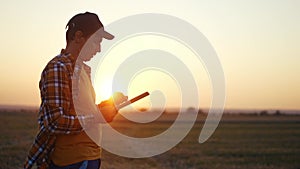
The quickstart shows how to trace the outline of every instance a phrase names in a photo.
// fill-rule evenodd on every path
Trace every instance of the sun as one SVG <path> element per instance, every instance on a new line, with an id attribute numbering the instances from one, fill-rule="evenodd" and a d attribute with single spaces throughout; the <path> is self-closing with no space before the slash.
<path id="1" fill-rule="evenodd" d="M 94 86 L 95 91 L 96 95 L 96 103 L 100 103 L 101 101 L 106 100 L 112 95 L 112 80 L 109 79 L 111 78 L 105 78 L 107 79 L 102 79 L 96 82 Z"/>

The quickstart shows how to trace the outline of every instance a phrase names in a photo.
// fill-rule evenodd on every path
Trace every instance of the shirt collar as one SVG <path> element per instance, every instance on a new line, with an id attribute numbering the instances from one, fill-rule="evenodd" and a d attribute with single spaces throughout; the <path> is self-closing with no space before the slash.
<path id="1" fill-rule="evenodd" d="M 76 59 L 74 58 L 75 57 L 70 54 L 71 53 L 66 53 L 65 49 L 62 49 L 61 52 L 61 56 L 64 56 L 68 58 L 68 60 L 69 58 L 73 65 L 74 63 L 75 65 Z"/>

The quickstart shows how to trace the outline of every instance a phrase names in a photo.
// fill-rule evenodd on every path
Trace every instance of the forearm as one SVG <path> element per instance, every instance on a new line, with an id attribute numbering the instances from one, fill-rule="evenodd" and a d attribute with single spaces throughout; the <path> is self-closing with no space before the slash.
<path id="1" fill-rule="evenodd" d="M 62 107 L 57 107 L 49 105 L 43 105 L 43 109 L 41 113 L 43 113 L 43 123 L 46 128 L 52 133 L 57 134 L 67 134 L 78 133 L 83 130 L 82 129 L 82 128 L 77 117 L 72 115 L 66 115 L 66 110 Z"/>

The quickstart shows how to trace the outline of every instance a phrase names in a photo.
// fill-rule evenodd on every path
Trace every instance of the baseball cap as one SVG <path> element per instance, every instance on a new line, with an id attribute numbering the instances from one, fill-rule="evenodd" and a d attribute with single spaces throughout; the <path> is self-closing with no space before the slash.
<path id="1" fill-rule="evenodd" d="M 114 36 L 106 31 L 104 29 L 103 25 L 96 14 L 88 12 L 84 12 L 86 13 L 80 13 L 72 17 L 69 21 L 66 26 L 66 28 L 68 28 L 66 36 L 68 36 L 66 37 L 70 39 L 72 37 L 68 37 L 69 36 L 73 36 L 75 32 L 79 30 L 83 32 L 84 36 L 88 37 L 92 35 L 94 33 L 99 30 L 102 37 L 106 39 L 111 40 L 115 37 Z"/>

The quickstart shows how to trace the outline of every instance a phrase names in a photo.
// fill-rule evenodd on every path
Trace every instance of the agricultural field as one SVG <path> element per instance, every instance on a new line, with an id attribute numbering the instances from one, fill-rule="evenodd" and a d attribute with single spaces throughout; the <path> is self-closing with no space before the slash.
<path id="1" fill-rule="evenodd" d="M 270 115 L 266 116 L 250 115 L 223 115 L 222 119 L 218 127 L 209 140 L 201 144 L 198 143 L 198 138 L 204 122 L 205 115 L 199 117 L 189 134 L 176 146 L 170 150 L 160 155 L 149 158 L 136 159 L 117 156 L 104 150 L 102 154 L 102 169 L 131 169 L 135 168 L 154 169 L 253 169 L 300 169 L 300 115 Z M 26 157 L 27 152 L 32 142 L 37 131 L 37 113 L 16 111 L 12 112 L 7 111 L 5 112 L 0 112 L 0 117 L 2 121 L 0 124 L 0 169 L 12 169 L 21 168 Z M 126 121 L 120 118 L 111 124 L 113 127 L 126 135 L 134 137 L 149 137 L 160 133 L 169 128 L 176 116 L 174 115 L 162 115 L 164 116 L 154 122 L 146 124 L 137 124 Z"/>

